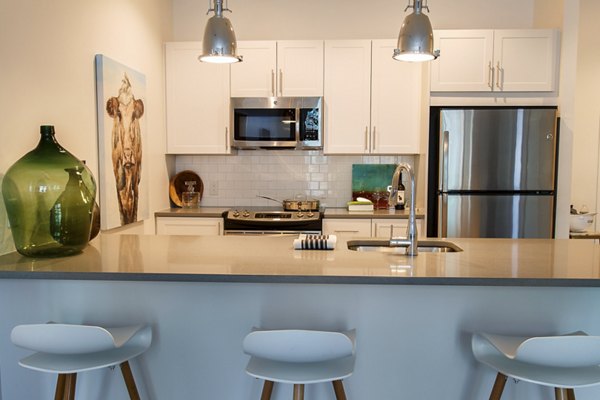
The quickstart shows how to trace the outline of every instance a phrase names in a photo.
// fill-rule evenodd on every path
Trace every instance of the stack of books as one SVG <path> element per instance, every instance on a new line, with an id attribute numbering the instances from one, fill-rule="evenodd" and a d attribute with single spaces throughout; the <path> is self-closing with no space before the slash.
<path id="1" fill-rule="evenodd" d="M 374 210 L 374 206 L 372 202 L 367 200 L 357 200 L 355 201 L 351 201 L 347 202 L 348 211 L 372 211 Z"/>

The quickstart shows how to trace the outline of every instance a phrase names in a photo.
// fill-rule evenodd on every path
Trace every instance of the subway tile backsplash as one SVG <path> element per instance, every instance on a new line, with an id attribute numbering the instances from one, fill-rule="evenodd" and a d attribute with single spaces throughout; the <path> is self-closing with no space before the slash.
<path id="1" fill-rule="evenodd" d="M 294 198 L 298 195 L 319 199 L 323 207 L 344 207 L 351 198 L 352 174 L 352 164 L 391 164 L 407 162 L 414 166 L 415 156 L 397 156 L 325 155 L 320 151 L 262 150 L 239 150 L 236 155 L 182 155 L 176 157 L 176 171 L 191 170 L 197 173 L 203 181 L 204 189 L 201 206 L 271 206 L 275 203 L 257 196 L 266 196 L 281 200 Z"/>

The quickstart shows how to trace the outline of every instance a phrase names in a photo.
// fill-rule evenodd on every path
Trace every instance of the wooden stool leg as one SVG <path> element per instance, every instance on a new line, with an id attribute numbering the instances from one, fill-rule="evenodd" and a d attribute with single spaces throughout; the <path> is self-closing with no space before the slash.
<path id="1" fill-rule="evenodd" d="M 273 381 L 265 380 L 264 383 L 262 392 L 261 396 L 261 400 L 270 400 L 272 394 L 274 383 Z"/>
<path id="2" fill-rule="evenodd" d="M 139 396 L 133 375 L 128 361 L 125 361 L 119 365 L 127 388 L 129 396 L 131 400 L 140 400 L 140 396 Z"/>
<path id="3" fill-rule="evenodd" d="M 304 400 L 304 384 L 294 384 L 294 387 L 293 400 Z"/>
<path id="4" fill-rule="evenodd" d="M 574 390 L 573 388 L 569 388 L 568 390 L 567 388 L 567 400 L 576 400 Z"/>
<path id="5" fill-rule="evenodd" d="M 490 395 L 489 400 L 500 400 L 507 380 L 507 376 L 499 372 L 496 377 L 496 379 Z"/>
<path id="6" fill-rule="evenodd" d="M 69 373 L 71 374 L 66 374 L 65 381 L 65 389 L 64 398 L 67 400 L 75 400 L 76 382 L 77 374 L 75 373 Z"/>
<path id="7" fill-rule="evenodd" d="M 57 378 L 56 388 L 55 395 L 55 400 L 64 400 L 65 388 L 65 383 L 66 375 L 64 374 L 59 374 Z"/>
<path id="8" fill-rule="evenodd" d="M 332 382 L 336 398 L 336 400 L 347 400 L 346 395 L 344 389 L 342 380 L 336 380 Z"/>

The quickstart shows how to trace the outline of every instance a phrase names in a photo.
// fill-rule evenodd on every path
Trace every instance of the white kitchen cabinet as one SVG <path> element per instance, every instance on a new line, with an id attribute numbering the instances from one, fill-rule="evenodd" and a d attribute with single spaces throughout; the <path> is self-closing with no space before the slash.
<path id="1" fill-rule="evenodd" d="M 331 219 L 327 218 L 323 220 L 323 234 L 334 234 L 338 236 L 347 238 L 352 237 L 362 237 L 389 238 L 392 225 L 394 230 L 394 236 L 405 236 L 408 223 L 408 219 L 372 218 L 339 218 Z M 423 225 L 423 219 L 417 219 L 416 222 L 419 237 L 426 237 Z"/>
<path id="2" fill-rule="evenodd" d="M 352 237 L 371 237 L 371 219 L 334 219 L 323 219 L 323 234 L 333 234 L 339 237 L 347 238 Z"/>
<path id="3" fill-rule="evenodd" d="M 158 235 L 197 235 L 201 236 L 222 235 L 223 231 L 223 218 L 194 217 L 156 217 L 156 231 Z"/>
<path id="4" fill-rule="evenodd" d="M 378 238 L 390 238 L 391 230 L 393 226 L 393 232 L 396 237 L 400 236 L 402 237 L 406 236 L 406 232 L 408 225 L 408 219 L 371 219 L 372 227 L 372 236 Z M 426 237 L 426 233 L 423 229 L 423 219 L 417 219 L 416 221 L 418 237 Z"/>
<path id="5" fill-rule="evenodd" d="M 323 96 L 323 41 L 238 41 L 238 53 L 243 56 L 243 62 L 231 65 L 231 97 L 256 97 Z"/>
<path id="6" fill-rule="evenodd" d="M 417 63 L 403 63 L 392 59 L 393 50 L 396 46 L 396 40 L 338 40 L 325 42 L 325 79 L 324 83 L 325 103 L 325 140 L 324 153 L 331 154 L 411 154 L 419 153 L 421 125 L 422 79 L 423 64 Z"/>
<path id="7" fill-rule="evenodd" d="M 421 117 L 423 90 L 422 78 L 423 74 L 423 63 L 400 62 L 392 58 L 393 51 L 397 46 L 397 40 L 373 40 L 372 45 L 371 109 L 371 153 L 384 154 L 418 154 L 420 149 Z"/>
<path id="8" fill-rule="evenodd" d="M 166 111 L 167 133 L 167 153 L 174 154 L 229 154 L 230 150 L 228 134 L 229 126 L 229 66 L 220 64 L 201 63 L 198 58 L 202 51 L 202 42 L 173 42 L 166 44 Z"/>
<path id="9" fill-rule="evenodd" d="M 440 57 L 431 63 L 431 92 L 512 92 L 519 91 L 523 92 L 552 91 L 556 90 L 559 47 L 559 35 L 557 30 L 545 29 L 527 29 L 523 30 L 435 30 L 434 35 L 435 47 L 440 50 Z"/>

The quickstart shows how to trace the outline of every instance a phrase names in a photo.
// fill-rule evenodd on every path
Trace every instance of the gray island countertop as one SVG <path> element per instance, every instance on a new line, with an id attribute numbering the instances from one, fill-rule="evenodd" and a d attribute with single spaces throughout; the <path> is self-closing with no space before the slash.
<path id="1" fill-rule="evenodd" d="M 465 251 L 454 253 L 421 253 L 415 257 L 348 250 L 345 239 L 339 239 L 335 250 L 293 250 L 293 237 L 185 236 L 123 235 L 104 235 L 100 234 L 80 255 L 61 258 L 27 258 L 15 252 L 0 257 L 0 279 L 69 279 L 94 280 L 212 282 L 311 283 L 327 283 L 425 285 L 553 286 L 600 286 L 600 246 L 586 240 L 508 239 L 452 239 Z"/>

